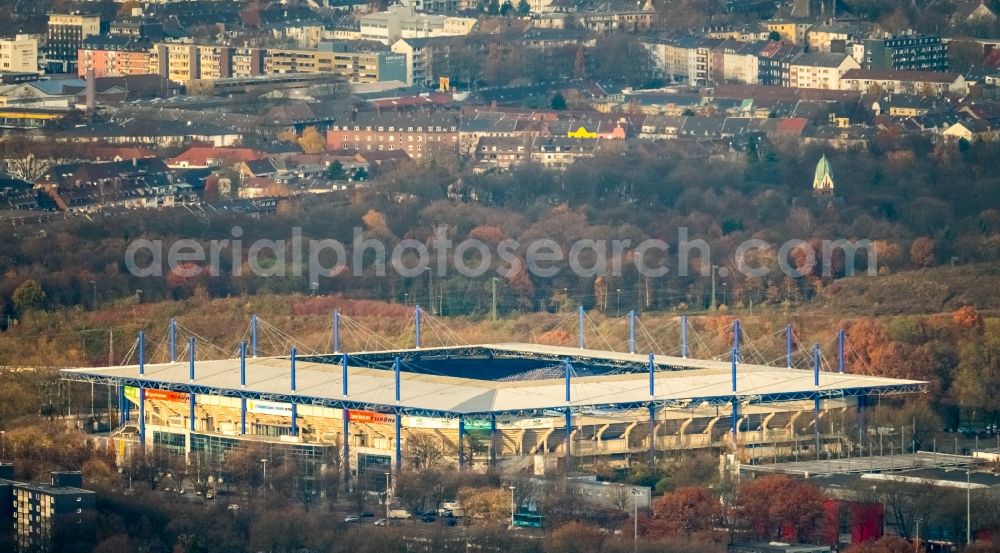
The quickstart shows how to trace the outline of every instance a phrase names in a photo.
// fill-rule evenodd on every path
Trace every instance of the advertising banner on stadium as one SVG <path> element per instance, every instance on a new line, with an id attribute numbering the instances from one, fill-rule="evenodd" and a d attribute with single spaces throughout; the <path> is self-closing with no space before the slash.
<path id="1" fill-rule="evenodd" d="M 185 393 L 166 390 L 154 389 L 145 389 L 145 396 L 147 400 L 156 400 L 178 402 L 185 402 L 189 401 L 189 394 Z M 137 403 L 139 398 L 139 388 L 130 386 L 125 386 L 125 396 L 134 403 Z"/>
<path id="2" fill-rule="evenodd" d="M 292 411 L 291 404 L 259 400 L 247 400 L 247 410 L 252 413 L 291 417 Z"/>
<path id="3" fill-rule="evenodd" d="M 498 417 L 497 422 L 497 427 L 504 430 L 515 429 L 546 429 L 554 427 L 553 419 L 545 417 L 519 419 L 510 417 Z"/>
<path id="4" fill-rule="evenodd" d="M 348 420 L 352 422 L 365 423 L 390 424 L 394 424 L 395 420 L 395 415 L 359 410 L 347 410 Z"/>
<path id="5" fill-rule="evenodd" d="M 402 422 L 403 426 L 407 428 L 440 429 L 450 429 L 457 430 L 459 425 L 459 418 L 445 418 L 404 416 Z M 474 430 L 490 430 L 490 421 L 487 419 L 467 419 L 464 426 L 467 431 Z"/>
<path id="6" fill-rule="evenodd" d="M 403 416 L 402 425 L 407 428 L 438 429 L 458 429 L 458 419 L 452 419 L 428 417 Z"/>

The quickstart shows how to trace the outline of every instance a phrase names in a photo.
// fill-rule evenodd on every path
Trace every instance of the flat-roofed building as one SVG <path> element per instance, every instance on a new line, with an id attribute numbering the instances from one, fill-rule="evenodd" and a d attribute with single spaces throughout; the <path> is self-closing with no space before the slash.
<path id="1" fill-rule="evenodd" d="M 0 38 L 0 73 L 39 73 L 38 62 L 39 54 L 37 38 L 31 35 L 19 34 L 12 37 Z"/>
<path id="2" fill-rule="evenodd" d="M 91 69 L 97 77 L 151 74 L 152 46 L 148 40 L 134 36 L 116 35 L 118 36 L 94 36 L 85 40 L 78 51 L 77 74 L 83 76 Z"/>
<path id="3" fill-rule="evenodd" d="M 93 515 L 96 505 L 96 495 L 93 491 L 82 489 L 82 474 L 78 472 L 53 472 L 49 484 L 24 483 L 15 479 L 13 465 L 1 464 L 0 472 L 0 523 L 12 529 L 16 549 L 20 551 L 47 551 L 53 548 L 53 537 L 71 538 L 76 527 L 84 523 L 87 518 Z"/>
<path id="4" fill-rule="evenodd" d="M 47 63 L 47 67 L 50 71 L 65 72 L 76 72 L 76 66 L 78 59 L 78 51 L 84 40 L 89 37 L 101 34 L 101 20 L 99 15 L 65 14 L 49 14 L 45 55 Z"/>

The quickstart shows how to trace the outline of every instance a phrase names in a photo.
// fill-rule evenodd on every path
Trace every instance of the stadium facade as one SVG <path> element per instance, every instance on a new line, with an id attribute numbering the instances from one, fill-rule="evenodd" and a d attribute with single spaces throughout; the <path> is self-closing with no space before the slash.
<path id="1" fill-rule="evenodd" d="M 175 357 L 174 326 L 170 327 L 169 363 L 145 363 L 143 335 L 137 342 L 137 365 L 62 370 L 63 379 L 108 385 L 118 396 L 118 438 L 141 447 L 217 457 L 248 443 L 284 448 L 294 456 L 320 464 L 336 458 L 348 482 L 378 480 L 386 471 L 402 469 L 410 457 L 409 444 L 418 436 L 436 441 L 449 460 L 459 468 L 543 471 L 547 467 L 588 457 L 627 464 L 633 457 L 671 450 L 722 448 L 770 457 L 804 450 L 827 451 L 840 447 L 843 433 L 834 429 L 834 418 L 865 409 L 875 397 L 923 391 L 923 382 L 844 373 L 842 332 L 839 336 L 837 371 L 822 371 L 818 346 L 812 351 L 812 370 L 792 368 L 791 329 L 788 333 L 788 368 L 741 362 L 738 321 L 730 361 L 688 359 L 685 333 L 680 357 L 635 353 L 634 330 L 629 339 L 630 353 L 585 348 L 582 323 L 578 348 L 519 343 L 420 348 L 420 312 L 417 308 L 416 348 L 355 353 L 337 352 L 339 328 L 334 322 L 334 353 L 301 355 L 293 346 L 285 356 L 257 356 L 255 318 L 250 344 L 241 341 L 236 358 L 197 361 L 192 337 L 186 360 Z"/>

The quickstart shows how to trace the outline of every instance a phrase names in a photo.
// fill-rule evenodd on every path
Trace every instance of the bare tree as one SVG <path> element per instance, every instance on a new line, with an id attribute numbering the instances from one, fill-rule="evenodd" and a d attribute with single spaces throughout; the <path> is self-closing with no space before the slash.
<path id="1" fill-rule="evenodd" d="M 413 433 L 406 442 L 406 459 L 410 468 L 416 471 L 420 471 L 437 468 L 443 465 L 445 461 L 445 453 L 443 445 L 439 439 L 429 434 L 417 433 Z"/>

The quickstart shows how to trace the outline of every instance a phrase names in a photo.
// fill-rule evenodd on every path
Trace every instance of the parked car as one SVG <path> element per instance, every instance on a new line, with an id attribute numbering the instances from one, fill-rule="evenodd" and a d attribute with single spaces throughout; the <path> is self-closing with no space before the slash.
<path id="1" fill-rule="evenodd" d="M 420 520 L 423 522 L 427 523 L 431 523 L 435 521 L 436 519 L 436 515 L 432 514 L 426 514 L 426 513 L 421 516 Z"/>
<path id="2" fill-rule="evenodd" d="M 362 512 L 360 516 L 363 518 L 372 518 L 375 516 L 373 512 Z"/>
<path id="3" fill-rule="evenodd" d="M 346 517 L 345 516 L 344 522 L 348 523 L 355 522 L 359 522 L 361 519 L 361 517 L 356 515 L 350 515 Z"/>
<path id="4" fill-rule="evenodd" d="M 388 520 L 384 518 L 377 519 L 374 523 L 375 526 L 388 526 Z"/>

